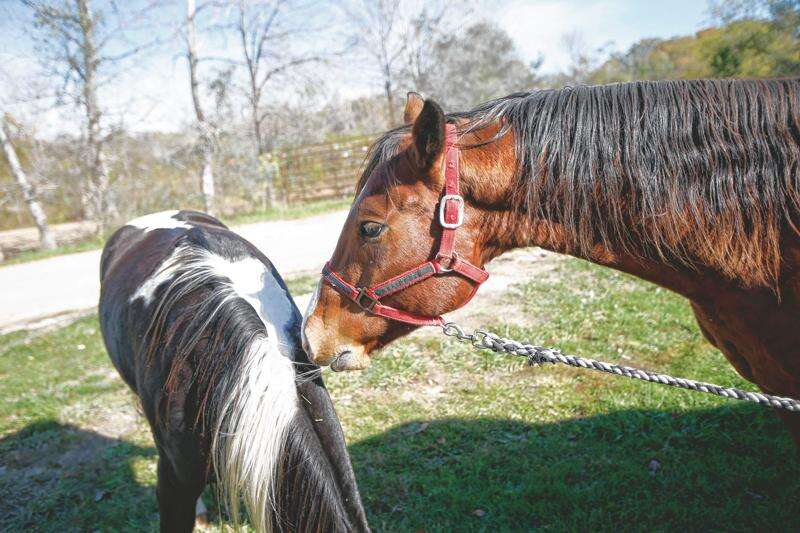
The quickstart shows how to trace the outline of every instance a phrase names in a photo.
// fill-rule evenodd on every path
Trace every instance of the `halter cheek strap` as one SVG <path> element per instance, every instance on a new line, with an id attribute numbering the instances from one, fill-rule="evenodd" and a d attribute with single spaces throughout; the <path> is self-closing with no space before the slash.
<path id="1" fill-rule="evenodd" d="M 333 289 L 354 302 L 367 313 L 416 326 L 435 325 L 443 325 L 444 319 L 440 316 L 422 316 L 407 312 L 381 303 L 380 299 L 401 291 L 430 277 L 443 274 L 454 273 L 466 278 L 474 283 L 473 289 L 465 304 L 472 299 L 478 288 L 489 277 L 487 272 L 463 259 L 455 252 L 455 232 L 464 222 L 464 200 L 459 191 L 459 151 L 456 145 L 456 127 L 450 123 L 446 127 L 445 162 L 445 185 L 438 211 L 438 223 L 443 229 L 437 253 L 433 259 L 371 287 L 357 287 L 347 282 L 334 271 L 329 261 L 322 270 L 322 277 Z"/>

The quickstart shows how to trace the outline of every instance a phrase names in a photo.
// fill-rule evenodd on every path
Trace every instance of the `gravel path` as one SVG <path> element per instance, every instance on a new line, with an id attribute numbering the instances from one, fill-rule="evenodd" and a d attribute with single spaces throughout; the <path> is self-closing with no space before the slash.
<path id="1" fill-rule="evenodd" d="M 42 260 L 14 265 L 0 268 L 0 333 L 21 329 L 34 323 L 50 320 L 61 315 L 67 316 L 96 307 L 99 296 L 99 268 L 100 250 L 64 255 Z M 262 250 L 271 260 L 284 277 L 299 273 L 320 269 L 332 252 L 348 211 L 337 212 L 301 219 L 250 224 L 232 228 Z"/>

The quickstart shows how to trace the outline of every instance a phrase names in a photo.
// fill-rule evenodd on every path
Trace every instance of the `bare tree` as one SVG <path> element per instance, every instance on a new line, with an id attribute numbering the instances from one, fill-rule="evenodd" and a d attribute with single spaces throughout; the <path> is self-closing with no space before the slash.
<path id="1" fill-rule="evenodd" d="M 410 84 L 410 88 L 416 91 L 427 91 L 431 83 L 431 75 L 439 67 L 436 55 L 437 45 L 445 36 L 441 26 L 446 12 L 444 4 L 438 11 L 423 9 L 421 13 L 411 21 L 404 58 L 403 74 Z"/>
<path id="2" fill-rule="evenodd" d="M 254 153 L 259 169 L 265 177 L 265 207 L 271 207 L 275 200 L 275 193 L 273 165 L 269 160 L 270 142 L 265 135 L 264 126 L 269 110 L 264 108 L 263 102 L 268 83 L 289 77 L 299 66 L 324 60 L 325 54 L 317 50 L 295 51 L 291 41 L 301 35 L 309 35 L 320 30 L 304 16 L 303 12 L 313 8 L 313 4 L 300 5 L 287 0 L 246 1 L 238 0 L 235 30 L 240 41 L 246 75 L 246 93 L 254 146 Z"/>
<path id="3" fill-rule="evenodd" d="M 563 84 L 584 84 L 590 81 L 589 77 L 593 70 L 599 65 L 601 58 L 605 55 L 612 43 L 608 42 L 596 48 L 592 48 L 587 42 L 583 34 L 579 30 L 574 30 L 563 35 L 561 39 L 561 45 L 568 54 L 570 59 L 570 65 L 563 74 L 560 81 Z"/>
<path id="4" fill-rule="evenodd" d="M 187 10 L 185 35 L 186 49 L 190 78 L 190 90 L 197 123 L 199 142 L 199 149 L 202 155 L 201 186 L 204 202 L 205 211 L 214 215 L 215 207 L 215 188 L 213 168 L 215 137 L 215 128 L 207 119 L 200 100 L 198 74 L 198 56 L 195 20 L 196 10 L 195 0 L 187 0 L 186 5 Z"/>
<path id="5" fill-rule="evenodd" d="M 139 13 L 123 12 L 113 0 L 106 5 L 106 12 L 93 9 L 90 0 L 22 0 L 23 4 L 32 10 L 35 28 L 38 32 L 37 48 L 46 67 L 62 80 L 58 96 L 74 101 L 82 111 L 84 143 L 82 157 L 87 177 L 84 193 L 84 215 L 98 223 L 100 233 L 117 217 L 117 206 L 110 193 L 110 180 L 105 148 L 108 136 L 104 131 L 104 112 L 100 103 L 99 88 L 112 75 L 111 68 L 134 55 L 150 44 L 130 44 L 125 36 L 133 27 L 132 21 L 141 19 L 151 6 L 145 6 Z M 108 12 L 114 16 L 116 24 L 109 24 Z"/>
<path id="6" fill-rule="evenodd" d="M 428 96 L 434 97 L 448 109 L 468 109 L 481 102 L 514 92 L 529 90 L 538 84 L 537 72 L 541 61 L 527 62 L 522 59 L 513 40 L 505 31 L 490 22 L 480 20 L 457 33 L 442 31 L 433 34 L 434 38 L 419 38 L 420 43 L 427 43 L 424 49 L 409 57 L 409 65 L 403 73 L 412 89 L 424 92 Z"/>
<path id="7" fill-rule="evenodd" d="M 372 60 L 375 72 L 379 75 L 386 101 L 387 127 L 397 126 L 395 103 L 396 82 L 399 70 L 402 66 L 403 55 L 407 47 L 405 21 L 401 17 L 403 12 L 401 0 L 360 0 L 350 4 L 345 4 L 344 10 L 350 22 L 356 29 L 356 43 L 363 53 Z"/>
<path id="8" fill-rule="evenodd" d="M 35 223 L 39 232 L 40 242 L 40 248 L 46 250 L 55 248 L 55 241 L 49 228 L 46 215 L 36 196 L 35 191 L 22 167 L 20 163 L 15 149 L 10 140 L 11 136 L 8 130 L 6 120 L 4 116 L 0 116 L 0 144 L 2 144 L 4 154 L 12 174 L 20 189 L 28 208 L 29 212 Z"/>

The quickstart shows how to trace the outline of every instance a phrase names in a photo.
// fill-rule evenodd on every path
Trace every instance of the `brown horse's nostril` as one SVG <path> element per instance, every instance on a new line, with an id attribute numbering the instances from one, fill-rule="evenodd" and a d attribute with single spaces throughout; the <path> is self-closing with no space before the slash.
<path id="1" fill-rule="evenodd" d="M 339 372 L 350 368 L 354 364 L 350 361 L 354 355 L 352 350 L 344 350 L 334 358 L 334 360 L 330 364 L 330 368 L 335 372 Z"/>

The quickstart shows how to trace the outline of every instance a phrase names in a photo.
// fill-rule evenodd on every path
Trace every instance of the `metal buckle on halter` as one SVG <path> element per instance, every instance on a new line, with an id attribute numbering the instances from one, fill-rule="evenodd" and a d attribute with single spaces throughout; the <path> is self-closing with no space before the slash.
<path id="1" fill-rule="evenodd" d="M 354 300 L 357 305 L 363 310 L 372 313 L 375 307 L 379 302 L 377 299 L 371 296 L 367 292 L 368 288 L 360 288 Z M 366 304 L 362 303 L 362 298 L 366 298 L 369 302 Z"/>
<path id="2" fill-rule="evenodd" d="M 442 197 L 439 208 L 439 222 L 441 226 L 447 229 L 455 229 L 459 227 L 463 224 L 464 216 L 464 200 L 462 196 L 454 194 L 447 194 Z M 457 221 L 453 223 L 448 223 L 445 217 L 447 209 L 448 201 L 452 201 L 458 202 L 456 203 L 458 211 Z"/>

